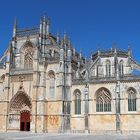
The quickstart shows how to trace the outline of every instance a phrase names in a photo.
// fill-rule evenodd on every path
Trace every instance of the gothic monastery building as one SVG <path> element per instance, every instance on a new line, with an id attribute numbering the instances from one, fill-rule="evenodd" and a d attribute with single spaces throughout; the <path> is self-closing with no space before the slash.
<path id="1" fill-rule="evenodd" d="M 48 18 L 43 17 L 40 21 L 40 26 L 36 28 L 26 29 L 25 30 L 17 28 L 16 21 L 13 28 L 13 35 L 8 47 L 0 59 L 0 131 L 23 131 L 55 133 L 62 133 L 66 132 L 77 133 L 114 133 L 118 132 L 127 133 L 140 133 L 140 75 L 135 75 L 134 70 L 140 70 L 140 64 L 133 59 L 131 52 L 131 50 L 121 51 L 115 47 L 107 51 L 102 51 L 100 50 L 92 54 L 90 60 L 86 59 L 72 47 L 71 43 L 65 34 L 60 38 L 59 34 L 53 35 L 50 31 L 50 22 Z"/>

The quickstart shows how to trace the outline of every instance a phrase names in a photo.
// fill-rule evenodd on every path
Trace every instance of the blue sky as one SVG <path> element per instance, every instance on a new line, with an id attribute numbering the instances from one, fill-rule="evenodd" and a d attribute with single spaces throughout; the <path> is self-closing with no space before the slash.
<path id="1" fill-rule="evenodd" d="M 11 38 L 12 32 L 12 28 L 15 17 L 17 18 L 19 28 L 23 28 L 35 26 L 39 25 L 39 21 L 41 16 L 45 14 L 49 16 L 51 21 L 51 32 L 54 33 L 58 32 L 62 35 L 64 31 L 66 31 L 71 40 L 73 45 L 78 51 L 82 50 L 83 55 L 89 57 L 92 50 L 94 53 L 98 49 L 102 50 L 109 49 L 116 43 L 116 46 L 122 50 L 127 49 L 129 44 L 131 45 L 132 53 L 136 60 L 140 61 L 140 48 L 139 50 L 140 44 L 140 0 L 1 0 L 0 7 L 0 55 L 6 48 Z"/>

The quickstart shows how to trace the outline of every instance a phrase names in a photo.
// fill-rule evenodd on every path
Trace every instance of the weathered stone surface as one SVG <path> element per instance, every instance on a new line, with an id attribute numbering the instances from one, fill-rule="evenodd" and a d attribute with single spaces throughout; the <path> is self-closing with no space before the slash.
<path id="1" fill-rule="evenodd" d="M 26 30 L 17 30 L 17 35 L 12 39 L 10 51 L 8 48 L 0 59 L 0 131 L 18 131 L 30 126 L 30 132 L 73 132 L 77 132 L 84 133 L 82 132 L 99 133 L 114 133 L 117 131 L 124 133 L 140 133 L 140 76 L 133 75 L 133 70 L 140 70 L 140 65 L 132 57 L 130 51 L 120 51 L 115 48 L 109 51 L 98 51 L 91 56 L 91 60 L 88 61 L 77 52 L 74 50 L 65 34 L 63 39 L 58 41 L 54 35 L 45 30 L 42 31 L 41 27 L 45 28 L 47 21 L 39 28 L 35 28 Z M 30 122 L 21 122 L 20 113 L 26 111 L 30 111 Z M 136 102 L 135 110 L 128 110 L 128 97 L 134 98 Z M 87 137 L 91 140 L 91 135 Z"/>

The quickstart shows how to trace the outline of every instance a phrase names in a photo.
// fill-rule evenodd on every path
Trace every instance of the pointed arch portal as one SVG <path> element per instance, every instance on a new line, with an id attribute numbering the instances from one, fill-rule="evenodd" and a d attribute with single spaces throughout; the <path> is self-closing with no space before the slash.
<path id="1" fill-rule="evenodd" d="M 9 129 L 14 130 L 26 131 L 30 131 L 30 124 L 31 120 L 30 117 L 31 107 L 32 109 L 31 105 L 31 101 L 29 96 L 25 93 L 20 91 L 21 92 L 19 92 L 13 96 L 13 97 L 10 102 L 9 111 L 9 126 L 8 124 Z"/>

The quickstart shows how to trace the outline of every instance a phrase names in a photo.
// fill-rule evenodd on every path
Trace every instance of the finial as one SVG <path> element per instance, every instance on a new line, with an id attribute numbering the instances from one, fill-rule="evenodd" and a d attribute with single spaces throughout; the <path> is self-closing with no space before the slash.
<path id="1" fill-rule="evenodd" d="M 44 14 L 43 18 L 43 22 L 46 22 L 46 16 Z"/>
<path id="2" fill-rule="evenodd" d="M 87 57 L 85 57 L 85 64 L 87 64 Z"/>
<path id="3" fill-rule="evenodd" d="M 46 34 L 49 35 L 50 31 L 50 18 L 47 18 L 47 22 L 46 29 Z"/>
<path id="4" fill-rule="evenodd" d="M 81 60 L 82 57 L 82 50 L 80 48 L 80 53 L 79 56 Z"/>
<path id="5" fill-rule="evenodd" d="M 40 21 L 40 34 L 42 34 L 43 30 L 43 24 L 42 26 L 43 22 L 43 18 L 41 16 Z"/>
<path id="6" fill-rule="evenodd" d="M 14 24 L 14 28 L 17 28 L 17 19 L 15 17 Z"/>
<path id="7" fill-rule="evenodd" d="M 76 52 L 74 47 L 73 50 L 73 56 L 75 56 L 75 52 Z"/>
<path id="8" fill-rule="evenodd" d="M 47 31 L 46 26 L 46 18 L 45 13 L 42 20 L 43 21 L 42 28 L 42 34 L 45 35 L 46 35 L 46 29 Z"/>
<path id="9" fill-rule="evenodd" d="M 59 37 L 59 33 L 57 32 L 56 38 L 57 44 L 59 44 L 60 38 Z"/>
<path id="10" fill-rule="evenodd" d="M 115 47 L 114 49 L 114 53 L 116 54 L 117 53 L 117 49 Z"/>
<path id="11" fill-rule="evenodd" d="M 115 43 L 114 41 L 113 46 L 113 48 L 115 55 L 117 52 L 116 41 Z"/>
<path id="12" fill-rule="evenodd" d="M 128 50 L 131 50 L 131 46 L 132 45 L 128 44 Z"/>
<path id="13" fill-rule="evenodd" d="M 94 52 L 95 51 L 91 50 L 91 60 L 92 58 Z"/>
<path id="14" fill-rule="evenodd" d="M 13 38 L 17 37 L 16 36 L 17 28 L 17 22 L 16 17 L 14 21 L 13 32 Z"/>
<path id="15" fill-rule="evenodd" d="M 71 48 L 71 40 L 69 38 L 68 44 L 68 48 Z"/>
<path id="16" fill-rule="evenodd" d="M 60 48 L 63 49 L 63 44 L 64 46 L 63 38 L 61 41 Z"/>
<path id="17" fill-rule="evenodd" d="M 44 17 L 40 17 L 40 24 L 42 24 L 43 18 Z"/>
<path id="18" fill-rule="evenodd" d="M 48 16 L 47 21 L 47 25 L 50 25 L 50 18 Z"/>
<path id="19" fill-rule="evenodd" d="M 99 57 L 101 53 L 99 49 L 98 51 L 98 55 Z"/>
<path id="20" fill-rule="evenodd" d="M 131 46 L 132 45 L 128 44 L 128 54 L 130 57 L 132 53 Z"/>

